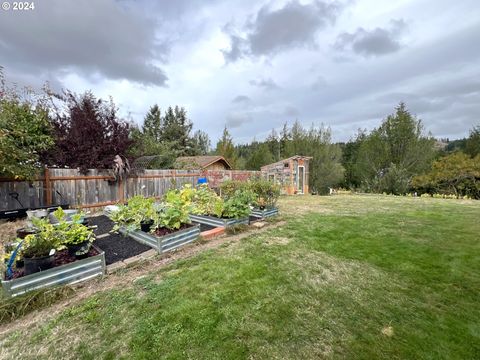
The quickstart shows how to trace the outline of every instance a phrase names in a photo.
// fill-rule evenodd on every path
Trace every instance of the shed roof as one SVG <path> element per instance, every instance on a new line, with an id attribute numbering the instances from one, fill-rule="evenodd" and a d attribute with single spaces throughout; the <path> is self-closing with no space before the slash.
<path id="1" fill-rule="evenodd" d="M 313 158 L 314 157 L 298 155 L 295 155 L 288 158 L 284 159 L 283 159 L 274 163 L 268 164 L 261 167 L 261 171 L 266 170 L 279 164 L 284 163 L 290 160 L 300 160 L 298 159 L 309 160 Z"/>
<path id="2" fill-rule="evenodd" d="M 230 164 L 224 157 L 220 156 L 187 156 L 185 157 L 181 157 L 177 158 L 176 162 L 180 164 L 188 165 L 197 166 L 203 169 L 216 162 L 223 162 L 228 170 L 233 168 Z"/>

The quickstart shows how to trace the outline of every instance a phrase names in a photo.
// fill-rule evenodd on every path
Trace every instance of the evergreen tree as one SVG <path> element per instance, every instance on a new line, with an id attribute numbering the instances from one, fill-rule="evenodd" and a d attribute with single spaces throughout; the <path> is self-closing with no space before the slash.
<path id="1" fill-rule="evenodd" d="M 216 154 L 222 156 L 231 164 L 234 169 L 236 165 L 237 156 L 234 145 L 233 144 L 233 140 L 226 126 L 225 127 L 221 139 L 217 142 L 216 149 Z"/>
<path id="2" fill-rule="evenodd" d="M 161 141 L 162 135 L 162 122 L 161 111 L 157 104 L 154 104 L 149 110 L 144 120 L 144 124 L 142 130 L 145 135 L 150 136 L 153 140 L 157 141 Z"/>
<path id="3" fill-rule="evenodd" d="M 263 166 L 274 162 L 274 158 L 270 151 L 268 143 L 260 143 L 255 146 L 255 148 L 249 157 L 245 165 L 246 169 L 251 170 L 259 170 Z"/>
<path id="4" fill-rule="evenodd" d="M 280 148 L 280 156 L 282 159 L 290 156 L 287 152 L 287 145 L 290 139 L 290 132 L 287 123 L 285 123 L 280 134 L 280 138 L 279 142 Z"/>
<path id="5" fill-rule="evenodd" d="M 277 161 L 281 160 L 281 152 L 280 143 L 277 132 L 273 128 L 272 131 L 266 139 L 266 142 L 268 146 L 269 151 L 273 158 L 274 162 Z"/>
<path id="6" fill-rule="evenodd" d="M 424 135 L 422 122 L 408 112 L 404 103 L 400 103 L 394 114 L 388 116 L 383 122 L 379 128 L 375 129 L 365 138 L 360 147 L 355 168 L 362 181 L 365 190 L 398 194 L 405 193 L 412 176 L 419 174 L 428 169 L 435 155 L 434 140 L 431 136 Z"/>
<path id="7" fill-rule="evenodd" d="M 206 155 L 210 152 L 211 144 L 210 139 L 207 133 L 201 130 L 197 130 L 194 134 L 192 139 L 194 150 L 194 154 L 197 155 Z"/>
<path id="8" fill-rule="evenodd" d="M 166 112 L 163 121 L 163 125 L 161 133 L 161 141 L 165 143 L 171 143 L 175 151 L 178 152 L 179 156 L 192 155 L 194 154 L 194 144 L 190 135 L 191 130 L 193 125 L 187 117 L 186 110 L 175 105 L 175 108 L 169 107 Z"/>

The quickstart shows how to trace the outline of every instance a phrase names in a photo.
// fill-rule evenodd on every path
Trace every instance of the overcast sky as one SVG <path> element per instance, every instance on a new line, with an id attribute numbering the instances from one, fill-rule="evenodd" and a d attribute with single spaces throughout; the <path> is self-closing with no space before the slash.
<path id="1" fill-rule="evenodd" d="M 207 130 L 214 144 L 226 124 L 238 143 L 263 138 L 274 128 L 280 129 L 284 122 L 297 119 L 306 126 L 323 123 L 331 127 L 334 140 L 346 141 L 360 128 L 373 129 L 401 101 L 424 122 L 426 129 L 437 137 L 459 138 L 467 135 L 472 126 L 480 123 L 480 0 L 360 0 L 330 1 L 166 0 L 162 1 L 104 0 L 35 0 L 35 10 L 26 11 L 0 10 L 0 61 L 10 81 L 38 86 L 47 79 L 56 90 L 63 87 L 79 93 L 90 89 L 99 97 L 112 96 L 124 116 L 141 123 L 148 108 L 155 103 L 164 108 L 170 105 L 185 106 L 196 129 Z"/>

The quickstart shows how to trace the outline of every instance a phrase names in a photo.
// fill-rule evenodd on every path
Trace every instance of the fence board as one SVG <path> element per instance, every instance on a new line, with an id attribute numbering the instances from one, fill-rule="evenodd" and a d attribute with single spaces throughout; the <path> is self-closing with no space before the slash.
<path id="1" fill-rule="evenodd" d="M 17 192 L 23 207 L 30 208 L 47 205 L 47 192 L 46 185 L 51 187 L 51 200 L 52 204 L 68 203 L 72 206 L 92 207 L 103 206 L 122 201 L 122 194 L 124 200 L 135 195 L 142 195 L 148 197 L 160 197 L 170 189 L 180 188 L 185 184 L 195 185 L 199 177 L 206 177 L 214 188 L 219 186 L 221 182 L 227 179 L 242 180 L 261 175 L 259 171 L 239 171 L 229 170 L 221 171 L 179 170 L 160 169 L 156 170 L 146 170 L 129 176 L 124 182 L 112 182 L 112 177 L 108 170 L 91 169 L 87 175 L 81 173 L 76 169 L 48 169 L 49 174 L 47 185 L 45 179 L 45 173 L 41 174 L 38 178 L 31 182 L 6 179 L 0 179 L 0 210 L 11 210 L 21 208 L 20 204 L 8 194 L 12 192 Z"/>

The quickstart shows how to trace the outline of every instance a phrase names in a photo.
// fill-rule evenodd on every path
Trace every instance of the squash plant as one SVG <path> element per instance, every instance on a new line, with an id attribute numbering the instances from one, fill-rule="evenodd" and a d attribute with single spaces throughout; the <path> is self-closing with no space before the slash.
<path id="1" fill-rule="evenodd" d="M 212 190 L 206 185 L 202 185 L 196 189 L 195 193 L 193 198 L 191 212 L 196 215 L 212 215 L 218 217 L 222 217 L 224 206 L 224 201 Z"/>
<path id="2" fill-rule="evenodd" d="M 129 199 L 127 205 L 120 205 L 117 211 L 112 212 L 110 215 L 110 219 L 115 223 L 112 229 L 112 232 L 117 232 L 122 226 L 128 231 L 135 231 L 141 229 L 141 223 L 152 220 L 155 221 L 157 214 L 157 209 L 155 205 L 155 200 L 150 198 L 146 198 L 142 196 L 138 195 Z"/>
<path id="3" fill-rule="evenodd" d="M 166 228 L 172 230 L 177 230 L 184 224 L 190 223 L 189 212 L 191 206 L 185 191 L 169 190 L 166 194 L 160 210 L 154 219 L 154 224 L 152 232 L 159 228 Z"/>
<path id="4" fill-rule="evenodd" d="M 250 190 L 236 190 L 234 194 L 225 200 L 223 209 L 222 216 L 226 218 L 241 218 L 249 216 L 251 211 L 250 207 L 250 203 L 254 200 L 255 194 Z"/>

